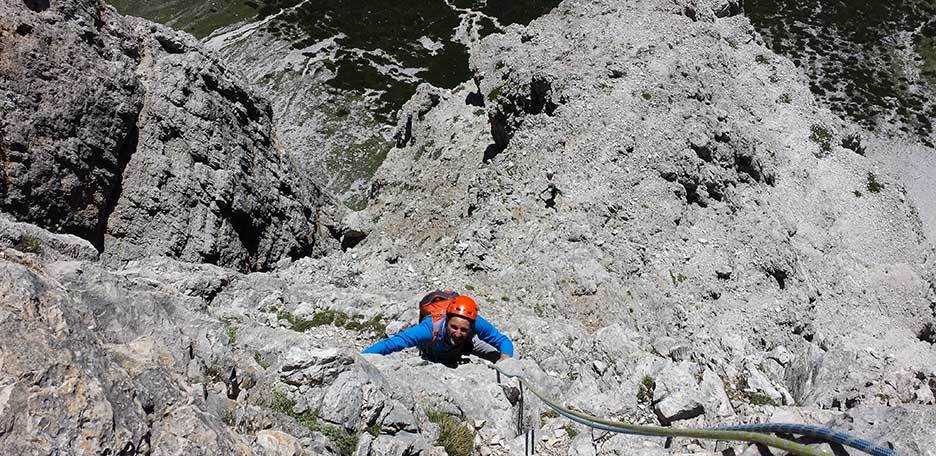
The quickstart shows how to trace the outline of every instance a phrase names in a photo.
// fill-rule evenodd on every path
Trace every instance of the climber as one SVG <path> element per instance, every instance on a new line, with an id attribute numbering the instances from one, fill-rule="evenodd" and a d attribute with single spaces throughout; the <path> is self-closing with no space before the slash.
<path id="1" fill-rule="evenodd" d="M 420 303 L 420 321 L 417 325 L 376 343 L 362 352 L 386 355 L 411 347 L 419 347 L 421 356 L 427 360 L 448 365 L 455 365 L 463 361 L 463 355 L 471 354 L 495 363 L 513 356 L 513 345 L 510 339 L 501 333 L 490 323 L 478 315 L 478 307 L 474 300 L 469 297 L 449 291 L 434 291 L 426 296 Z"/>

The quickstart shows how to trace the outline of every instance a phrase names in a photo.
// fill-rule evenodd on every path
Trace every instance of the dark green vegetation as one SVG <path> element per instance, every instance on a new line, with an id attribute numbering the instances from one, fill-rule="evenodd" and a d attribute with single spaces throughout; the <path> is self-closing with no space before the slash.
<path id="1" fill-rule="evenodd" d="M 267 26 L 270 33 L 291 43 L 294 48 L 301 49 L 335 36 L 339 49 L 334 59 L 328 62 L 329 68 L 338 74 L 326 83 L 337 90 L 350 91 L 375 90 L 381 92 L 381 105 L 376 108 L 390 122 L 395 111 L 413 94 L 419 82 L 428 82 L 439 87 L 450 88 L 470 79 L 465 46 L 451 39 L 461 20 L 460 13 L 439 0 L 416 0 L 405 2 L 390 2 L 379 0 L 273 0 L 241 1 L 237 0 L 144 2 L 137 0 L 116 0 L 111 3 L 123 14 L 144 17 L 191 33 L 200 38 L 221 27 L 242 21 L 257 20 L 274 16 Z M 469 8 L 494 18 L 502 25 L 525 24 L 550 11 L 560 0 L 454 0 L 453 5 L 458 8 Z M 481 37 L 496 32 L 498 27 L 489 17 L 481 17 L 478 24 Z M 431 50 L 419 43 L 424 38 L 429 38 Z M 419 70 L 415 75 L 402 73 L 404 69 Z"/>
<path id="2" fill-rule="evenodd" d="M 428 416 L 429 420 L 440 426 L 440 432 L 437 445 L 442 446 L 450 456 L 470 456 L 474 454 L 474 444 L 473 446 L 474 433 L 472 429 L 459 418 L 442 411 L 429 411 Z"/>
<path id="3" fill-rule="evenodd" d="M 193 1 L 179 0 L 149 1 L 133 0 L 110 0 L 106 3 L 112 4 L 121 14 L 146 18 L 192 34 L 198 38 L 202 38 L 219 28 L 256 17 L 257 4 L 250 1 L 236 0 Z"/>
<path id="4" fill-rule="evenodd" d="M 830 154 L 832 149 L 831 142 L 832 144 L 832 135 L 829 130 L 821 125 L 815 124 L 811 126 L 810 140 L 817 144 L 820 152 L 815 154 L 817 158 L 821 158 Z"/>
<path id="5" fill-rule="evenodd" d="M 295 0 L 263 1 L 258 11 L 261 17 L 273 15 L 286 8 L 285 12 L 272 19 L 268 29 L 280 38 L 290 42 L 295 49 L 302 49 L 334 36 L 339 47 L 335 59 L 326 63 L 338 76 L 327 81 L 328 86 L 345 91 L 377 90 L 381 92 L 380 105 L 375 108 L 389 120 L 395 112 L 414 92 L 419 82 L 428 82 L 438 87 L 451 88 L 470 79 L 467 47 L 451 39 L 461 20 L 459 13 L 440 0 L 416 0 L 405 2 L 388 2 L 381 0 L 325 0 L 302 2 Z M 457 7 L 476 9 L 496 18 L 504 25 L 515 23 L 525 24 L 553 8 L 559 2 L 555 0 L 528 0 L 524 1 L 455 1 Z M 484 17 L 479 24 L 481 36 L 497 31 L 493 21 Z M 407 70 L 420 69 L 415 75 L 403 73 Z M 432 50 L 419 43 L 424 40 Z"/>
<path id="6" fill-rule="evenodd" d="M 655 381 L 650 375 L 645 375 L 638 386 L 638 390 L 636 396 L 638 402 L 641 403 L 647 404 L 651 403 L 656 385 Z"/>
<path id="7" fill-rule="evenodd" d="M 932 0 L 846 0 L 835 2 L 816 0 L 749 0 L 744 3 L 745 12 L 773 50 L 788 57 L 809 75 L 811 91 L 835 111 L 869 128 L 897 121 L 902 131 L 917 135 L 925 143 L 932 145 L 933 123 L 936 113 L 936 3 Z M 911 39 L 902 39 L 900 34 L 907 34 Z"/>
<path id="8" fill-rule="evenodd" d="M 755 392 L 743 391 L 745 400 L 752 405 L 768 405 L 775 406 L 779 405 L 772 399 L 768 396 L 764 394 Z"/>
<path id="9" fill-rule="evenodd" d="M 124 14 L 137 15 L 172 25 L 202 37 L 219 27 L 242 20 L 255 20 L 271 18 L 266 30 L 289 43 L 296 49 L 303 49 L 334 36 L 339 47 L 334 59 L 329 59 L 326 64 L 337 76 L 325 82 L 331 87 L 343 91 L 359 92 L 374 90 L 380 92 L 380 104 L 374 109 L 386 121 L 392 123 L 395 112 L 414 92 L 418 83 L 427 82 L 439 87 L 450 88 L 470 79 L 467 61 L 467 47 L 451 39 L 461 20 L 460 13 L 439 0 L 417 0 L 406 2 L 389 2 L 378 0 L 260 0 L 256 2 L 226 2 L 226 9 L 208 2 L 196 2 L 189 17 L 177 0 L 155 6 L 133 0 L 122 0 L 114 4 Z M 452 3 L 458 8 L 470 8 L 497 19 L 501 25 L 516 23 L 525 24 L 549 11 L 558 4 L 559 0 L 486 1 L 459 0 Z M 497 31 L 497 25 L 489 18 L 481 17 L 478 24 L 479 34 L 484 36 Z M 419 43 L 424 39 L 431 49 Z"/>
<path id="10" fill-rule="evenodd" d="M 867 182 L 866 187 L 869 192 L 874 193 L 878 193 L 885 187 L 880 183 L 878 182 L 877 178 L 874 173 L 869 172 L 867 176 Z"/>
<path id="11" fill-rule="evenodd" d="M 14 246 L 15 249 L 25 253 L 40 254 L 42 253 L 42 246 L 40 241 L 36 238 L 27 235 L 22 237 Z"/>

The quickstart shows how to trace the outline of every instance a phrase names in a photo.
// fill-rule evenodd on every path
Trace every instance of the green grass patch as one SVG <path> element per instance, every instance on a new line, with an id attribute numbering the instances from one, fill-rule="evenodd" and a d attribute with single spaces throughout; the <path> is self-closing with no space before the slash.
<path id="1" fill-rule="evenodd" d="M 877 179 L 876 175 L 871 172 L 868 172 L 867 179 L 866 187 L 869 193 L 879 193 L 884 187 L 884 185 L 880 183 Z"/>
<path id="2" fill-rule="evenodd" d="M 14 246 L 15 249 L 21 252 L 35 254 L 39 255 L 43 253 L 41 242 L 37 238 L 27 235 L 23 235 L 19 240 Z"/>
<path id="3" fill-rule="evenodd" d="M 819 153 L 815 154 L 817 158 L 822 158 L 829 155 L 832 149 L 832 134 L 828 129 L 823 126 L 818 124 L 811 125 L 811 136 L 808 138 L 819 146 Z"/>
<path id="4" fill-rule="evenodd" d="M 380 313 L 370 319 L 362 321 L 362 317 L 358 316 L 353 317 L 343 312 L 330 309 L 324 310 L 316 313 L 309 319 L 297 316 L 284 309 L 277 309 L 276 313 L 278 320 L 285 320 L 288 324 L 290 329 L 297 332 L 304 332 L 316 327 L 328 325 L 344 328 L 349 330 L 372 334 L 376 337 L 384 337 L 386 334 L 386 323 Z"/>
<path id="5" fill-rule="evenodd" d="M 638 390 L 636 396 L 638 403 L 648 404 L 652 402 L 654 391 L 656 386 L 655 381 L 650 375 L 645 375 L 638 386 Z"/>
<path id="6" fill-rule="evenodd" d="M 280 388 L 274 388 L 272 392 L 272 398 L 270 404 L 270 409 L 276 412 L 290 416 L 294 416 L 293 409 L 295 405 L 295 401 L 291 400 Z"/>
<path id="7" fill-rule="evenodd" d="M 450 456 L 470 456 L 474 454 L 474 431 L 468 425 L 458 418 L 442 411 L 429 411 L 428 416 L 429 420 L 440 426 L 440 432 L 437 445 L 442 446 Z"/>
<path id="8" fill-rule="evenodd" d="M 237 343 L 237 331 L 236 327 L 230 325 L 225 327 L 225 332 L 228 337 L 230 342 L 233 347 L 236 347 Z"/>
<path id="9" fill-rule="evenodd" d="M 669 272 L 671 277 L 672 282 L 674 286 L 678 286 L 678 285 L 686 280 L 686 276 L 680 272 L 681 273 L 674 274 L 671 269 Z"/>
<path id="10" fill-rule="evenodd" d="M 353 434 L 348 432 L 341 427 L 322 422 L 316 414 L 304 413 L 294 417 L 298 423 L 305 427 L 312 432 L 318 432 L 324 435 L 334 444 L 340 455 L 344 456 L 348 456 L 352 455 L 357 447 L 360 435 L 356 433 Z"/>
<path id="11" fill-rule="evenodd" d="M 570 439 L 574 439 L 578 434 L 578 430 L 571 424 L 564 424 L 563 428 L 567 435 Z"/>
<path id="12" fill-rule="evenodd" d="M 271 365 L 270 361 L 265 360 L 259 352 L 254 352 L 253 355 L 254 360 L 264 369 L 268 369 Z"/>
<path id="13" fill-rule="evenodd" d="M 279 309 L 277 312 L 277 319 L 287 321 L 291 330 L 298 332 L 304 332 L 316 326 L 313 321 L 299 317 L 283 309 Z"/>
<path id="14" fill-rule="evenodd" d="M 501 85 L 496 87 L 489 93 L 488 100 L 496 100 L 499 98 L 505 87 L 505 85 Z"/>
<path id="15" fill-rule="evenodd" d="M 766 395 L 761 393 L 745 391 L 741 394 L 743 394 L 745 400 L 749 403 L 753 405 L 772 405 L 774 406 L 778 405 L 773 399 Z"/>

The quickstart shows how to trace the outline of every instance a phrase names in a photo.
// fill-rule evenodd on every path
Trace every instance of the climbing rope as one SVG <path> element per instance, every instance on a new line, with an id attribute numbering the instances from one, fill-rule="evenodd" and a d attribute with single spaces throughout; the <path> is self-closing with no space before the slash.
<path id="1" fill-rule="evenodd" d="M 714 428 L 718 430 L 747 431 L 766 433 L 791 434 L 806 436 L 851 447 L 873 456 L 897 456 L 896 452 L 892 449 L 881 446 L 874 442 L 853 436 L 844 432 L 822 426 L 787 423 L 761 423 L 758 424 L 734 425 Z"/>
<path id="2" fill-rule="evenodd" d="M 817 426 L 790 424 L 776 424 L 772 423 L 730 426 L 726 427 L 695 429 L 633 424 L 605 419 L 566 408 L 548 398 L 531 384 L 523 375 L 508 373 L 494 363 L 488 365 L 496 371 L 510 378 L 516 378 L 519 382 L 554 411 L 567 418 L 580 424 L 604 431 L 636 435 L 667 437 L 682 437 L 712 440 L 750 442 L 786 451 L 799 456 L 834 456 L 827 452 L 782 438 L 769 435 L 769 433 L 783 433 L 809 436 L 851 447 L 874 456 L 898 456 L 893 450 L 833 429 Z"/>

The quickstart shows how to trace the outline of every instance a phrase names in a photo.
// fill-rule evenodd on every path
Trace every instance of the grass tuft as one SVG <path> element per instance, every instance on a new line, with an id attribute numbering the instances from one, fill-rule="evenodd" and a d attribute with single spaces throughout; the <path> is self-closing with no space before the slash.
<path id="1" fill-rule="evenodd" d="M 638 390 L 636 395 L 638 403 L 642 403 L 647 404 L 651 403 L 656 385 L 652 376 L 645 375 L 638 386 Z"/>
<path id="2" fill-rule="evenodd" d="M 870 172 L 868 172 L 866 188 L 867 188 L 868 192 L 873 193 L 879 193 L 884 187 L 884 185 L 878 182 L 876 175 Z"/>
<path id="3" fill-rule="evenodd" d="M 43 253 L 42 246 L 40 240 L 32 236 L 24 235 L 20 239 L 14 246 L 15 249 L 25 253 L 37 254 L 38 255 Z"/>
<path id="4" fill-rule="evenodd" d="M 279 388 L 274 388 L 270 405 L 270 409 L 274 411 L 291 417 L 308 430 L 312 432 L 317 432 L 326 436 L 334 445 L 339 454 L 343 456 L 348 456 L 352 455 L 358 445 L 359 433 L 351 433 L 340 427 L 322 422 L 316 413 L 296 413 L 294 410 L 296 403 L 291 399 Z"/>
<path id="5" fill-rule="evenodd" d="M 822 125 L 815 124 L 811 126 L 811 134 L 809 138 L 811 140 L 819 146 L 819 153 L 814 155 L 818 158 L 822 158 L 827 156 L 831 153 L 832 147 L 832 135 L 830 131 Z"/>
<path id="6" fill-rule="evenodd" d="M 237 345 L 237 328 L 233 326 L 229 325 L 230 326 L 226 326 L 225 331 L 229 339 L 232 346 L 232 347 L 236 347 Z"/>
<path id="7" fill-rule="evenodd" d="M 428 413 L 429 420 L 440 426 L 440 433 L 437 444 L 445 449 L 449 456 L 470 456 L 474 454 L 474 431 L 466 424 L 459 419 L 442 411 L 432 411 Z"/>

